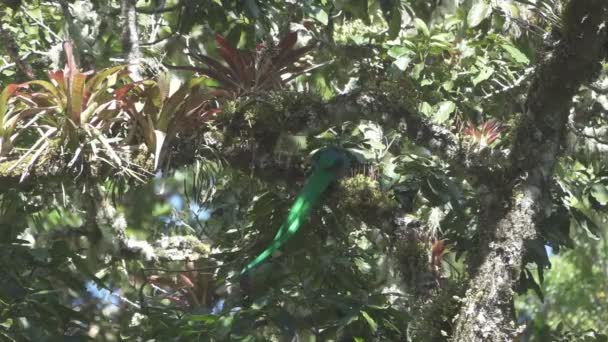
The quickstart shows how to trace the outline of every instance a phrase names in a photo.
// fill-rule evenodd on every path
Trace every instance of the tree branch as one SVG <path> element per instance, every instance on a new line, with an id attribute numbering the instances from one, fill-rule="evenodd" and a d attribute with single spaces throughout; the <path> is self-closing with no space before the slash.
<path id="1" fill-rule="evenodd" d="M 473 275 L 459 314 L 456 319 L 454 341 L 512 341 L 517 339 L 519 331 L 514 319 L 513 305 L 514 287 L 519 279 L 525 250 L 524 243 L 536 237 L 536 224 L 542 217 L 543 202 L 548 199 L 548 190 L 554 165 L 560 153 L 573 96 L 581 85 L 594 79 L 601 69 L 600 63 L 605 53 L 604 49 L 607 39 L 605 23 L 608 13 L 608 3 L 602 0 L 571 0 L 565 10 L 562 39 L 540 64 L 534 77 L 528 95 L 525 117 L 517 128 L 511 159 L 512 169 L 508 172 L 501 189 L 494 189 L 489 201 L 485 201 L 480 215 L 481 239 L 481 253 L 473 257 L 480 259 Z"/>
<path id="2" fill-rule="evenodd" d="M 142 14 L 150 15 L 166 13 L 171 12 L 178 10 L 183 6 L 181 2 L 177 4 L 172 6 L 166 7 L 162 7 L 160 6 L 155 8 L 143 7 L 136 7 L 135 10 L 137 13 Z M 121 9 L 112 9 L 111 13 L 115 15 L 117 15 L 121 13 Z"/>
<path id="3" fill-rule="evenodd" d="M 136 0 L 122 0 L 122 14 L 124 25 L 122 35 L 122 39 L 123 50 L 126 56 L 126 59 L 129 65 L 128 69 L 133 80 L 137 81 L 141 79 L 139 68 L 140 60 L 141 56 L 140 52 L 139 41 L 137 26 Z"/>

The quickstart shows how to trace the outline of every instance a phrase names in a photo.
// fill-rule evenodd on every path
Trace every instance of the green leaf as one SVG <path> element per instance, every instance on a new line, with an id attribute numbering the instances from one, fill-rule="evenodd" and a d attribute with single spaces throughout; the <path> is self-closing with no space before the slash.
<path id="1" fill-rule="evenodd" d="M 422 33 L 425 37 L 430 37 L 430 31 L 427 25 L 424 21 L 419 18 L 415 18 L 414 21 L 414 25 L 418 31 L 418 32 Z"/>
<path id="2" fill-rule="evenodd" d="M 591 194 L 600 204 L 604 206 L 608 204 L 608 188 L 606 185 L 599 183 L 595 184 L 591 187 Z"/>
<path id="3" fill-rule="evenodd" d="M 394 46 L 389 49 L 388 48 L 387 54 L 391 57 L 396 59 L 412 52 L 411 49 L 408 48 L 404 46 Z"/>
<path id="4" fill-rule="evenodd" d="M 91 92 L 96 91 L 100 84 L 107 80 L 110 76 L 124 69 L 126 66 L 120 65 L 118 66 L 112 67 L 105 69 L 101 71 L 95 75 L 87 82 L 86 87 L 86 91 Z"/>
<path id="5" fill-rule="evenodd" d="M 526 55 L 514 46 L 510 44 L 504 43 L 505 44 L 501 44 L 501 47 L 512 57 L 515 62 L 528 65 L 527 64 L 530 62 Z"/>
<path id="6" fill-rule="evenodd" d="M 41 80 L 35 80 L 27 83 L 27 84 L 31 84 L 38 85 L 42 87 L 46 90 L 53 96 L 55 97 L 58 105 L 60 104 L 61 100 L 61 96 L 57 87 L 50 82 Z"/>
<path id="7" fill-rule="evenodd" d="M 490 77 L 494 72 L 494 68 L 490 67 L 482 67 L 482 68 L 477 75 L 472 81 L 474 86 L 490 78 Z"/>
<path id="8" fill-rule="evenodd" d="M 8 102 L 13 93 L 19 88 L 19 85 L 14 84 L 10 84 L 6 87 L 5 87 L 0 95 L 0 134 L 3 130 L 4 122 L 4 117 L 6 113 L 7 111 L 8 113 Z"/>
<path id="9" fill-rule="evenodd" d="M 320 8 L 315 6 L 311 6 L 310 9 L 311 13 L 311 17 L 318 21 L 319 22 L 324 25 L 328 25 L 329 19 L 328 15 L 326 11 Z"/>
<path id="10" fill-rule="evenodd" d="M 398 58 L 392 63 L 399 69 L 399 70 L 404 71 L 406 70 L 410 63 L 412 59 L 408 56 L 402 56 Z"/>
<path id="11" fill-rule="evenodd" d="M 84 99 L 84 92 L 85 88 L 86 74 L 78 73 L 73 76 L 72 84 L 69 86 L 71 87 L 69 100 L 70 102 L 70 118 L 76 123 L 80 123 L 80 115 L 83 109 Z"/>
<path id="12" fill-rule="evenodd" d="M 412 70 L 411 74 L 410 74 L 413 79 L 416 80 L 420 78 L 420 75 L 423 70 L 424 70 L 425 66 L 425 64 L 423 63 L 418 63 L 420 64 L 416 64 Z"/>
<path id="13" fill-rule="evenodd" d="M 476 27 L 491 14 L 491 6 L 483 0 L 480 0 L 474 4 L 469 11 L 467 17 L 467 22 L 469 26 L 473 28 Z"/>
<path id="14" fill-rule="evenodd" d="M 577 224 L 586 231 L 588 236 L 594 239 L 599 240 L 601 230 L 589 216 L 581 210 L 571 207 L 570 210 L 573 217 Z"/>
<path id="15" fill-rule="evenodd" d="M 370 327 L 371 330 L 375 333 L 377 332 L 378 328 L 378 326 L 374 319 L 365 311 L 360 311 L 360 312 L 362 316 L 366 321 Z"/>
<path id="16" fill-rule="evenodd" d="M 422 102 L 418 107 L 418 111 L 423 114 L 427 116 L 430 116 L 433 110 L 432 106 L 427 102 Z"/>
<path id="17" fill-rule="evenodd" d="M 456 104 L 454 102 L 450 101 L 443 101 L 436 105 L 437 109 L 434 116 L 433 117 L 434 121 L 441 124 L 447 121 L 452 113 L 454 112 L 456 108 Z"/>

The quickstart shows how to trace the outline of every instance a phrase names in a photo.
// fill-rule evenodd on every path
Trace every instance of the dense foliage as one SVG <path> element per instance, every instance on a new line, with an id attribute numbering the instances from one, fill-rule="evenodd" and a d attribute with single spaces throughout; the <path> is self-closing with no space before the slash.
<path id="1" fill-rule="evenodd" d="M 553 55 L 579 53 L 552 50 L 573 31 L 572 17 L 585 12 L 588 0 L 569 6 L 566 1 L 272 0 L 155 0 L 37 1 L 0 0 L 0 247 L 0 337 L 12 341 L 83 340 L 232 341 L 419 341 L 464 340 L 457 330 L 459 313 L 470 297 L 491 248 L 510 250 L 509 239 L 492 233 L 489 224 L 528 195 L 514 191 L 538 175 L 525 173 L 526 138 L 560 120 L 548 109 L 543 123 L 529 115 L 540 91 L 555 86 L 541 76 Z M 515 307 L 518 338 L 531 341 L 606 341 L 608 281 L 608 91 L 606 51 L 601 66 L 589 72 L 590 82 L 576 85 L 574 100 L 557 97 L 543 101 L 567 104 L 570 113 L 554 155 L 545 160 L 552 173 L 544 174 L 531 238 L 522 238 L 523 247 L 508 308 Z M 314 152 L 329 145 L 347 151 L 354 161 L 345 174 L 325 192 L 298 234 L 268 261 L 243 278 L 239 271 L 269 244 L 310 172 Z"/>

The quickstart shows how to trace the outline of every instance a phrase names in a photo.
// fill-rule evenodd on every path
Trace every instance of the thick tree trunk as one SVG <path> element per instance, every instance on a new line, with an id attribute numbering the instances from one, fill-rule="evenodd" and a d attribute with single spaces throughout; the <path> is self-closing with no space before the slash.
<path id="1" fill-rule="evenodd" d="M 594 78 L 600 70 L 600 61 L 606 56 L 606 21 L 608 17 L 608 2 L 604 0 L 571 0 L 564 12 L 562 34 L 558 43 L 546 56 L 538 68 L 529 92 L 525 117 L 518 127 L 512 155 L 512 170 L 504 181 L 503 189 L 508 189 L 511 184 L 520 184 L 511 191 L 497 191 L 484 207 L 480 218 L 482 233 L 482 251 L 479 266 L 475 271 L 455 323 L 454 341 L 514 341 L 518 334 L 513 307 L 514 286 L 518 282 L 525 250 L 524 243 L 536 236 L 536 224 L 541 217 L 552 175 L 553 168 L 565 138 L 565 130 L 573 96 L 582 84 Z"/>

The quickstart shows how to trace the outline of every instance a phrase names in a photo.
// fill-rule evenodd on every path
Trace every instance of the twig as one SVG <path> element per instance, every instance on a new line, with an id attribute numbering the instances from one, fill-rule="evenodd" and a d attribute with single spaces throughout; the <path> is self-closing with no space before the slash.
<path id="1" fill-rule="evenodd" d="M 2 24 L 0 24 L 0 41 L 4 47 L 4 48 L 15 64 L 24 74 L 27 78 L 31 79 L 35 79 L 35 75 L 31 66 L 24 60 L 29 54 L 23 57 L 19 57 L 19 50 L 14 38 L 10 34 L 10 32 L 3 29 Z"/>
<path id="2" fill-rule="evenodd" d="M 47 30 L 55 39 L 59 41 L 64 40 L 57 34 L 49 27 L 40 20 L 34 17 L 30 14 L 29 14 L 27 10 L 23 10 L 19 13 L 23 13 L 31 19 L 40 26 Z"/>
<path id="3" fill-rule="evenodd" d="M 5 71 L 3 70 L 9 69 L 17 65 L 15 64 L 17 63 L 9 63 L 0 67 L 0 72 Z"/>
<path id="4" fill-rule="evenodd" d="M 158 38 L 158 39 L 154 41 L 150 41 L 146 43 L 141 43 L 140 46 L 149 46 L 157 44 L 174 36 L 178 33 L 175 32 L 173 32 L 168 35 L 164 37 Z"/>
<path id="5" fill-rule="evenodd" d="M 179 9 L 183 6 L 181 2 L 177 4 L 172 6 L 166 7 L 155 8 L 139 7 L 135 8 L 135 11 L 140 14 L 145 14 L 149 15 L 154 14 L 160 14 L 174 11 Z M 110 13 L 114 15 L 119 14 L 120 14 L 121 10 L 119 9 L 113 8 Z"/>

